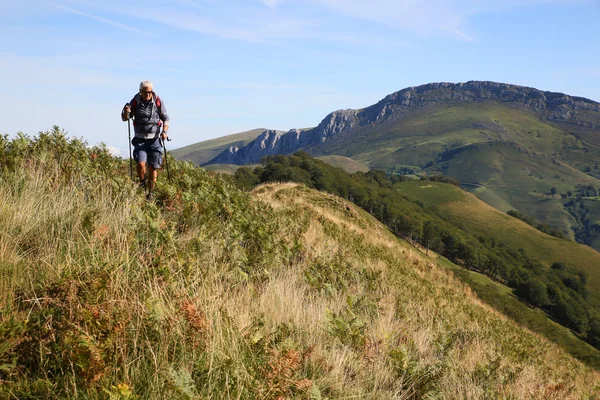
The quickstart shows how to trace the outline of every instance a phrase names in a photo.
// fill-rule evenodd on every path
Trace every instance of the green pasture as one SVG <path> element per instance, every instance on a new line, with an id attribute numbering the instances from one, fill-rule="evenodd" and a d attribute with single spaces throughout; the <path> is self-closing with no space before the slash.
<path id="1" fill-rule="evenodd" d="M 434 205 L 458 219 L 473 232 L 489 237 L 516 249 L 522 248 L 529 254 L 534 255 L 549 266 L 554 262 L 559 261 L 572 264 L 577 268 L 586 272 L 588 276 L 590 292 L 596 299 L 600 299 L 600 254 L 590 247 L 567 240 L 557 238 L 543 233 L 523 222 L 491 207 L 473 195 L 462 191 L 456 187 L 445 183 L 417 181 L 397 183 L 398 191 L 403 195 L 417 199 L 428 205 Z"/>
<path id="2" fill-rule="evenodd" d="M 367 172 L 371 169 L 365 164 L 347 157 L 331 155 L 327 156 L 315 157 L 335 167 L 340 168 L 351 174 L 357 172 Z"/>

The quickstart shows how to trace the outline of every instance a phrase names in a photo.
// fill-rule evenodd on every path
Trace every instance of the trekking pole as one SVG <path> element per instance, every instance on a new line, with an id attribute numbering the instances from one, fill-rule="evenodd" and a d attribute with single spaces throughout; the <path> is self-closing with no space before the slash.
<path id="1" fill-rule="evenodd" d="M 128 119 L 128 127 L 129 143 L 130 163 L 130 177 L 132 181 L 133 179 L 133 170 L 132 157 L 131 138 L 130 120 L 132 116 L 131 114 L 130 117 Z M 126 107 L 129 106 L 129 102 L 127 105 L 126 103 Z"/>
<path id="2" fill-rule="evenodd" d="M 170 182 L 170 176 L 168 164 L 168 160 L 167 151 L 165 143 L 165 141 L 161 139 L 164 151 L 165 162 L 167 171 L 167 177 Z M 167 136 L 167 141 L 171 141 L 172 140 L 168 137 Z"/>

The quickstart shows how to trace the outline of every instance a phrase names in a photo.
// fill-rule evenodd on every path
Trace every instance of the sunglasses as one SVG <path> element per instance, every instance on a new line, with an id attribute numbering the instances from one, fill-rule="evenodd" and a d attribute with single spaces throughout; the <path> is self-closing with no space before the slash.
<path id="1" fill-rule="evenodd" d="M 152 92 L 152 90 L 148 91 L 142 90 L 140 90 L 141 94 L 148 95 L 146 94 L 151 94 Z"/>

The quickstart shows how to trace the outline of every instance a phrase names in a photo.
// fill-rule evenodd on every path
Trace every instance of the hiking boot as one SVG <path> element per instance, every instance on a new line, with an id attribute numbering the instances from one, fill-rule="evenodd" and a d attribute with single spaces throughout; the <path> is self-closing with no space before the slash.
<path id="1" fill-rule="evenodd" d="M 146 188 L 146 184 L 145 180 L 140 180 L 139 183 L 139 188 L 145 190 Z"/>
<path id="2" fill-rule="evenodd" d="M 151 201 L 153 200 L 153 196 L 151 192 L 150 192 L 146 194 L 146 201 L 150 202 Z"/>

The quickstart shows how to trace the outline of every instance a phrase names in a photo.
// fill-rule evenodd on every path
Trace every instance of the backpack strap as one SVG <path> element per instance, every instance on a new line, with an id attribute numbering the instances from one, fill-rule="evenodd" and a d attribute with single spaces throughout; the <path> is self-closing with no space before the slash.
<path id="1" fill-rule="evenodd" d="M 139 103 L 138 98 L 139 100 L 140 96 L 139 94 L 136 94 L 130 103 L 133 117 L 133 123 L 134 127 L 136 124 L 136 120 L 137 108 Z"/>
<path id="2" fill-rule="evenodd" d="M 152 95 L 155 103 L 158 109 L 159 113 L 159 120 L 157 124 L 159 128 L 159 132 L 162 125 L 162 121 L 160 120 L 161 104 L 162 104 L 161 101 L 160 97 L 153 92 L 152 91 Z"/>

